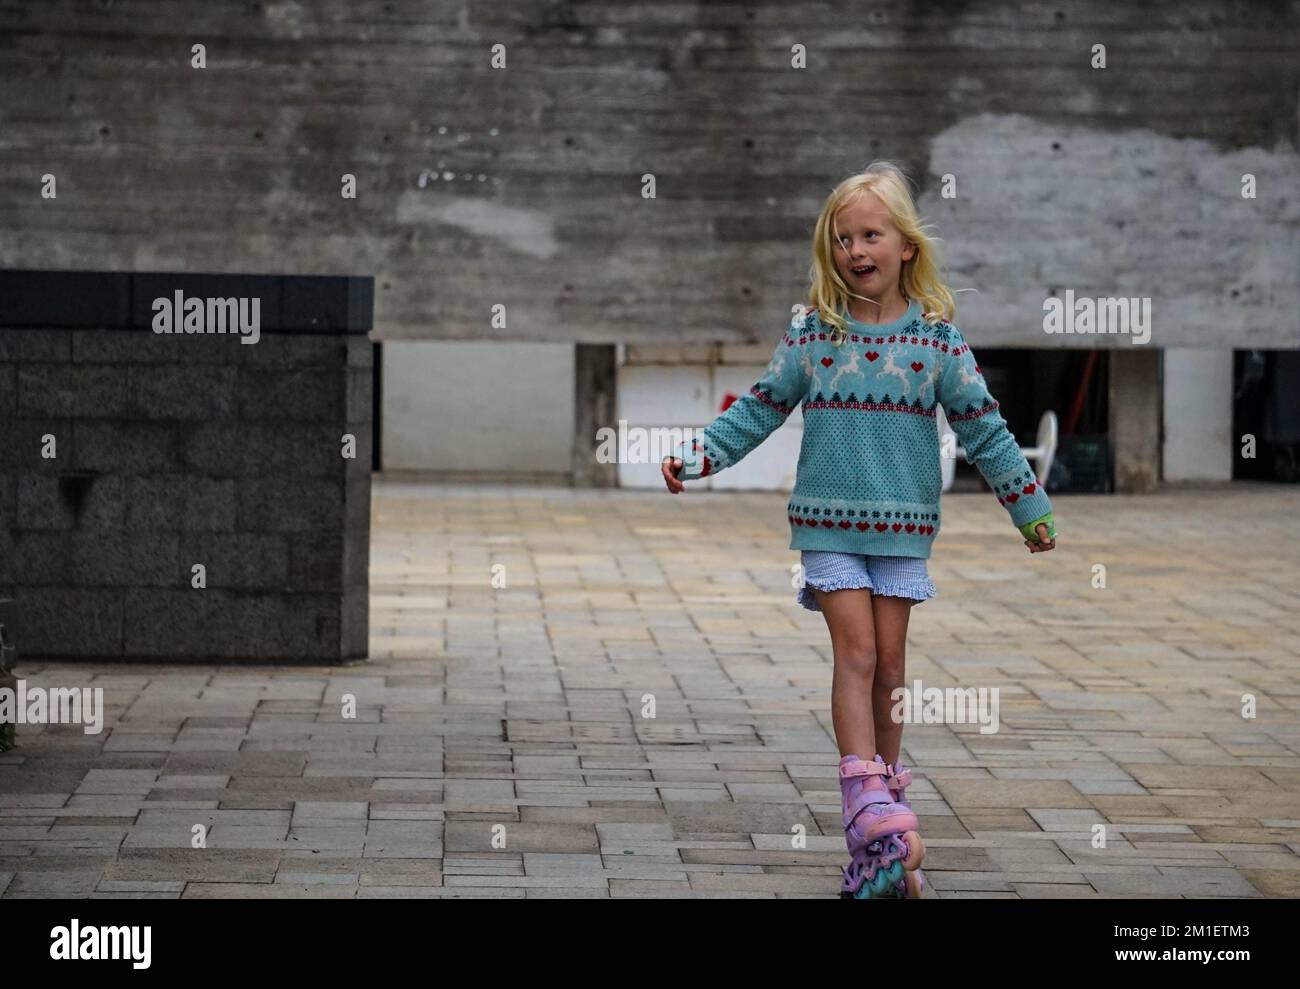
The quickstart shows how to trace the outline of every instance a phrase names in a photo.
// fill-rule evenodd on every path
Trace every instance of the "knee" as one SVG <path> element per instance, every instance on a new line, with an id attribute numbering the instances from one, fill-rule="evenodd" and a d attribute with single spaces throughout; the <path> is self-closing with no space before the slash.
<path id="1" fill-rule="evenodd" d="M 867 637 L 849 636 L 844 639 L 835 653 L 835 661 L 836 669 L 852 676 L 870 679 L 874 678 L 877 668 L 877 653 L 874 641 Z"/>
<path id="2" fill-rule="evenodd" d="M 905 674 L 904 654 L 900 651 L 896 652 L 891 650 L 879 654 L 876 665 L 876 684 L 878 688 L 892 690 L 903 685 Z"/>

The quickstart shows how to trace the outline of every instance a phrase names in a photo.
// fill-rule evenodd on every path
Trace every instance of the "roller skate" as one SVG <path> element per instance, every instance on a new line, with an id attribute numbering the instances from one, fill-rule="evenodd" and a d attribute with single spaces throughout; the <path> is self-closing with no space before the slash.
<path id="1" fill-rule="evenodd" d="M 917 882 L 908 878 L 920 863 L 924 850 L 917 831 L 918 821 L 913 811 L 894 800 L 885 780 L 894 774 L 879 755 L 869 762 L 848 754 L 842 758 L 839 769 L 846 841 L 850 855 L 850 864 L 843 869 L 841 899 L 900 898 L 920 894 Z"/>
<path id="2" fill-rule="evenodd" d="M 910 811 L 912 806 L 905 798 L 906 787 L 912 783 L 911 773 L 899 762 L 892 764 L 886 764 L 890 774 L 886 777 L 886 785 L 890 792 L 893 800 Z M 906 898 L 919 898 L 926 886 L 924 874 L 919 865 L 919 861 L 924 855 L 924 845 L 917 832 L 914 839 L 919 848 L 916 867 L 908 869 L 904 878 Z"/>

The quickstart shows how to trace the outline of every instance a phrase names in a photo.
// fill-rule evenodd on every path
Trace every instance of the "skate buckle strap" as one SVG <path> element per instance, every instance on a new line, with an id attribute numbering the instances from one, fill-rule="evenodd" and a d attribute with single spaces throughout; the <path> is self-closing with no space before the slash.
<path id="1" fill-rule="evenodd" d="M 889 776 L 888 785 L 891 789 L 902 789 L 911 785 L 912 779 L 910 770 L 905 769 Z"/>
<path id="2" fill-rule="evenodd" d="M 889 776 L 889 770 L 883 765 L 877 762 L 858 759 L 843 763 L 839 767 L 839 779 L 853 778 L 874 775 Z"/>

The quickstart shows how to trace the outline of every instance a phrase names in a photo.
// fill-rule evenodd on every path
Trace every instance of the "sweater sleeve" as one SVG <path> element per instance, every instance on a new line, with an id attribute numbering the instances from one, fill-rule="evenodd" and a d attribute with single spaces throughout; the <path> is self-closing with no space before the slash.
<path id="1" fill-rule="evenodd" d="M 770 361 L 760 378 L 709 425 L 696 435 L 680 443 L 672 455 L 684 461 L 678 479 L 685 481 L 712 475 L 739 462 L 783 423 L 806 394 L 810 373 L 806 353 L 808 336 L 813 330 L 814 312 L 801 306 L 796 308 L 795 317 L 777 345 Z"/>
<path id="2" fill-rule="evenodd" d="M 940 360 L 936 396 L 969 461 L 973 462 L 1009 514 L 1012 523 L 1018 527 L 1047 515 L 1052 511 L 1051 502 L 999 411 L 999 404 L 990 393 L 973 354 L 961 333 L 953 326 L 949 331 L 948 350 Z"/>

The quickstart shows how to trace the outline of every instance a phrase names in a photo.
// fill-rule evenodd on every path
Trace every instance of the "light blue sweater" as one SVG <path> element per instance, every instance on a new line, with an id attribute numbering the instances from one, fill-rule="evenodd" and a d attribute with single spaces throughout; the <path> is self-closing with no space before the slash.
<path id="1" fill-rule="evenodd" d="M 949 322 L 927 325 L 915 300 L 903 316 L 888 324 L 867 324 L 848 319 L 848 335 L 837 347 L 815 311 L 799 305 L 762 377 L 697 436 L 679 445 L 674 455 L 684 462 L 678 477 L 684 481 L 712 475 L 737 463 L 783 423 L 797 404 L 803 403 L 804 430 L 795 484 L 787 506 L 792 535 L 789 548 L 928 558 L 940 524 L 941 469 L 935 407 L 941 404 L 954 433 L 1018 528 L 1046 518 L 1055 537 L 1050 501 L 1006 424 L 961 333 Z"/>

